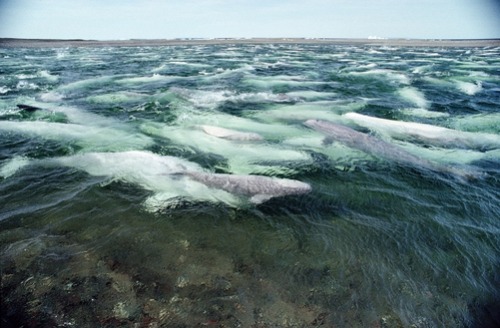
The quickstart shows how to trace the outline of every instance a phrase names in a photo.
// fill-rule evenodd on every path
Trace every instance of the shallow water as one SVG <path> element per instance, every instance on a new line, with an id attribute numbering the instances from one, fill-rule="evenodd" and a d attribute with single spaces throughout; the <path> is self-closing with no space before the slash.
<path id="1" fill-rule="evenodd" d="M 238 327 L 494 327 L 498 322 L 500 295 L 500 144 L 495 143 L 500 133 L 500 48 L 467 49 L 360 47 L 325 45 L 209 45 L 200 46 L 40 49 L 0 49 L 0 253 L 2 326 L 148 326 L 183 327 L 206 326 Z M 298 180 L 311 185 L 311 193 L 276 197 L 256 205 L 246 195 L 234 195 L 178 175 L 185 167 L 205 172 L 245 175 L 256 174 Z M 334 121 L 372 136 L 434 164 L 425 166 L 351 148 L 303 125 L 307 118 Z M 358 126 L 344 115 L 350 112 L 398 121 L 413 122 L 448 128 L 474 139 L 474 147 L 437 145 L 409 134 L 395 137 L 382 127 Z M 201 124 L 260 135 L 263 140 L 229 140 L 205 133 Z M 32 112 L 17 108 L 18 103 L 42 108 Z"/>

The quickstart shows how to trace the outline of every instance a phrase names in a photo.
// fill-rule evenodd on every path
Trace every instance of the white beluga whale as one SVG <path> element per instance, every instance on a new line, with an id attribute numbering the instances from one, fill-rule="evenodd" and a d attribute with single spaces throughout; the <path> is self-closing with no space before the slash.
<path id="1" fill-rule="evenodd" d="M 243 132 L 210 125 L 202 125 L 201 127 L 203 131 L 209 135 L 224 139 L 240 141 L 261 141 L 265 139 L 257 133 L 251 132 Z"/>
<path id="2" fill-rule="evenodd" d="M 112 153 L 104 152 L 84 153 L 71 156 L 60 157 L 37 160 L 29 160 L 25 158 L 15 158 L 1 168 L 0 173 L 4 178 L 14 174 L 19 170 L 28 165 L 57 166 L 69 167 L 84 171 L 90 175 L 106 177 L 113 181 L 121 181 L 136 185 L 153 193 L 144 203 L 148 210 L 155 211 L 163 207 L 168 207 L 182 199 L 194 201 L 221 202 L 233 207 L 237 207 L 247 202 L 258 204 L 275 197 L 303 194 L 311 191 L 311 187 L 306 183 L 295 180 L 263 176 L 245 175 L 218 174 L 208 172 L 197 164 L 184 159 L 170 156 L 163 156 L 147 151 L 128 151 Z"/>
<path id="3" fill-rule="evenodd" d="M 65 117 L 64 118 L 66 122 L 71 123 L 95 127 L 97 126 L 102 127 L 117 128 L 115 129 L 125 128 L 126 124 L 114 118 L 104 116 L 73 106 L 63 106 L 57 104 L 33 101 L 31 101 L 27 104 L 18 104 L 17 106 L 21 109 L 25 110 L 31 108 L 30 112 L 36 111 L 36 115 L 33 116 L 37 119 L 46 118 L 53 116 Z"/>
<path id="4" fill-rule="evenodd" d="M 414 140 L 435 146 L 474 149 L 484 151 L 500 148 L 500 136 L 492 133 L 479 133 L 460 131 L 432 125 L 412 122 L 405 122 L 378 118 L 356 113 L 347 113 L 342 116 L 348 119 L 359 125 L 397 139 L 409 140 Z"/>
<path id="5" fill-rule="evenodd" d="M 305 152 L 287 146 L 280 143 L 245 143 L 243 146 L 241 142 L 213 136 L 192 127 L 184 127 L 170 126 L 159 124 L 143 124 L 140 129 L 147 134 L 158 136 L 168 139 L 171 144 L 193 150 L 201 151 L 207 153 L 216 154 L 226 159 L 229 167 L 230 172 L 240 174 L 259 174 L 273 172 L 273 176 L 277 173 L 289 173 L 291 170 L 282 163 L 302 163 L 311 161 L 311 157 Z"/>
<path id="6" fill-rule="evenodd" d="M 89 151 L 121 151 L 145 148 L 153 144 L 153 140 L 149 137 L 139 133 L 111 127 L 95 126 L 86 126 L 78 124 L 68 123 L 62 123 L 39 121 L 0 121 L 0 132 L 11 132 L 27 135 L 33 137 L 38 137 L 50 140 L 60 141 L 64 143 L 73 142 Z"/>
<path id="7" fill-rule="evenodd" d="M 273 106 L 273 108 L 261 111 L 254 111 L 249 115 L 253 118 L 270 123 L 281 122 L 302 122 L 308 119 L 316 119 L 332 121 L 339 121 L 341 118 L 340 114 L 342 113 L 355 111 L 360 109 L 366 105 L 366 101 L 363 101 L 347 103 L 344 101 L 319 101 L 321 102 L 301 103 L 290 105 Z"/>
<path id="8" fill-rule="evenodd" d="M 500 134 L 500 112 L 495 113 L 467 115 L 459 117 L 455 117 L 451 119 L 450 126 L 456 129 L 471 132 L 485 132 L 497 134 Z"/>
<path id="9" fill-rule="evenodd" d="M 194 109 L 190 109 L 188 114 L 185 107 L 178 110 L 177 119 L 174 125 L 181 127 L 204 126 L 212 126 L 237 131 L 241 133 L 254 133 L 259 135 L 266 140 L 278 141 L 304 133 L 304 129 L 293 125 L 277 123 L 276 122 L 268 123 L 262 122 L 251 118 L 238 116 L 216 112 L 212 112 L 208 113 Z"/>
<path id="10" fill-rule="evenodd" d="M 322 132 L 333 140 L 341 143 L 351 148 L 360 150 L 374 157 L 398 163 L 402 165 L 406 165 L 428 169 L 434 171 L 454 174 L 459 177 L 468 178 L 475 177 L 477 173 L 465 171 L 451 166 L 438 164 L 412 154 L 400 147 L 375 137 L 355 130 L 349 127 L 332 122 L 316 120 L 307 120 L 304 124 L 313 129 Z"/>

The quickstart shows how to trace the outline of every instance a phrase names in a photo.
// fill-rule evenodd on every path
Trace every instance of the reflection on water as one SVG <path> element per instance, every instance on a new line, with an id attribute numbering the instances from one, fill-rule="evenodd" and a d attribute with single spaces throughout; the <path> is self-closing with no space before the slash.
<path id="1" fill-rule="evenodd" d="M 94 49 L 3 49 L 0 110 L 0 257 L 2 326 L 85 327 L 203 327 L 493 327 L 499 320 L 500 189 L 498 148 L 489 144 L 487 149 L 442 146 L 400 135 L 394 139 L 384 130 L 358 126 L 344 114 L 352 111 L 397 122 L 408 121 L 498 137 L 497 120 L 500 81 L 495 71 L 499 56 L 480 56 L 499 49 L 393 49 L 304 45 L 140 48 Z M 247 198 L 189 180 L 183 170 L 211 173 L 267 175 L 301 181 L 313 187 L 310 193 L 286 195 L 253 205 Z M 478 174 L 470 178 L 398 161 L 331 140 L 302 124 L 305 119 L 329 120 L 369 134 L 427 161 Z M 262 136 L 257 140 L 231 140 L 204 133 L 201 124 Z M 30 113 L 16 108 L 18 103 L 29 103 L 42 109 Z M 150 199 L 163 200 L 152 209 Z"/>

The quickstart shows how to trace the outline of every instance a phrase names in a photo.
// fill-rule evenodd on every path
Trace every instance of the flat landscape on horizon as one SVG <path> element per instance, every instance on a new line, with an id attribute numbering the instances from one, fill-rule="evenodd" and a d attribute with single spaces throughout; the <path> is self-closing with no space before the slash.
<path id="1" fill-rule="evenodd" d="M 428 46 L 439 47 L 471 47 L 500 46 L 500 39 L 399 39 L 371 38 L 186 38 L 164 39 L 140 39 L 118 40 L 95 40 L 73 39 L 33 39 L 11 38 L 0 38 L 0 47 L 96 47 L 119 46 L 157 46 L 180 45 L 221 44 L 321 44 L 355 45 L 394 46 L 409 46 L 424 47 Z"/>

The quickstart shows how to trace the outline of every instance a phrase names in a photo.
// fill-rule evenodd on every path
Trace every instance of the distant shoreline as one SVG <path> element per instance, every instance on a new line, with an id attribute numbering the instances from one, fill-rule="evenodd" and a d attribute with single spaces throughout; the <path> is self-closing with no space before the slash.
<path id="1" fill-rule="evenodd" d="M 205 39 L 148 39 L 114 40 L 105 41 L 95 40 L 84 40 L 76 39 L 68 40 L 46 39 L 32 39 L 0 38 L 0 48 L 50 48 L 73 47 L 114 47 L 161 46 L 190 45 L 242 44 L 321 44 L 344 45 L 357 45 L 420 47 L 477 47 L 500 46 L 500 39 L 358 39 L 336 38 L 320 38 L 316 39 L 304 38 L 259 38 L 237 39 L 227 38 Z"/>

